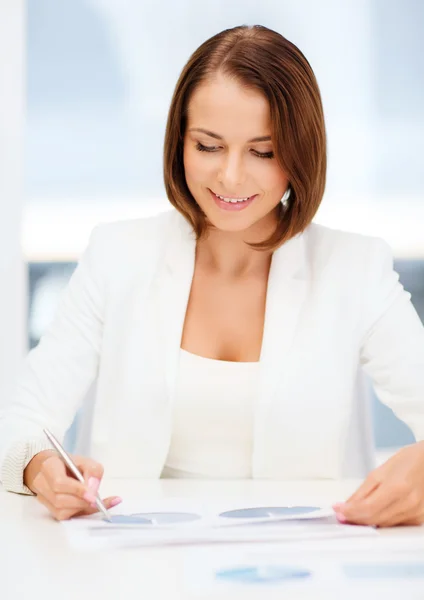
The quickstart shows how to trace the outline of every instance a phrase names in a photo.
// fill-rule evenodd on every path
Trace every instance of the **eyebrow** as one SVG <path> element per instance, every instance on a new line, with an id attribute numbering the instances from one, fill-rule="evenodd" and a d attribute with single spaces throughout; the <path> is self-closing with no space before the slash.
<path id="1" fill-rule="evenodd" d="M 203 133 L 215 139 L 219 140 L 223 140 L 224 138 L 218 134 L 202 128 L 192 128 L 188 131 L 194 131 Z M 271 136 L 259 136 L 248 140 L 248 143 L 271 141 Z"/>

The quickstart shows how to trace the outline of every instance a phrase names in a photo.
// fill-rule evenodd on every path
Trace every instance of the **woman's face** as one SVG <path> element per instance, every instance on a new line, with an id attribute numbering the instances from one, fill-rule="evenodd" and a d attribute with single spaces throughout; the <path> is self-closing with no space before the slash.
<path id="1" fill-rule="evenodd" d="M 238 232 L 269 223 L 276 219 L 276 209 L 288 186 L 288 180 L 273 154 L 269 105 L 267 99 L 257 91 L 244 88 L 232 80 L 221 75 L 197 87 L 189 103 L 187 125 L 184 141 L 184 167 L 188 188 L 211 224 L 219 230 Z"/>

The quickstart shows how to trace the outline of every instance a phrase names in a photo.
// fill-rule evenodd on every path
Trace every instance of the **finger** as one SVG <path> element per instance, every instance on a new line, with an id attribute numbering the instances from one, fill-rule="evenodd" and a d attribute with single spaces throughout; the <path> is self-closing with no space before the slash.
<path id="1" fill-rule="evenodd" d="M 347 501 L 334 504 L 333 508 L 337 515 L 338 519 L 343 522 L 347 519 L 344 519 L 345 511 L 347 510 L 351 511 L 352 506 L 355 506 L 357 502 L 362 502 L 378 489 L 380 483 L 375 480 L 373 476 L 369 476 L 364 482 L 357 490 L 356 492 L 349 497 Z"/>
<path id="2" fill-rule="evenodd" d="M 390 510 L 391 506 L 395 504 L 400 500 L 387 485 L 381 485 L 366 497 L 352 502 L 347 502 L 344 507 L 340 511 L 341 513 L 349 523 L 368 525 L 375 525 L 380 514 L 386 510 Z"/>
<path id="3" fill-rule="evenodd" d="M 346 504 L 359 501 L 366 498 L 368 496 L 380 485 L 380 481 L 376 470 L 371 473 L 365 480 L 361 486 L 352 494 L 344 504 Z"/>
<path id="4" fill-rule="evenodd" d="M 59 521 L 66 520 L 70 518 L 74 515 L 76 511 L 72 509 L 58 509 L 49 502 L 43 495 L 38 496 L 37 494 L 37 499 L 41 504 L 45 506 L 53 518 Z"/>
<path id="5" fill-rule="evenodd" d="M 422 500 L 417 492 L 412 492 L 404 499 L 399 499 L 397 503 L 386 512 L 382 513 L 379 517 L 377 525 L 380 527 L 390 527 L 400 525 L 417 525 L 422 523 L 424 510 Z"/>
<path id="6" fill-rule="evenodd" d="M 424 522 L 424 515 L 412 516 L 410 511 L 400 511 L 384 521 L 383 521 L 377 526 L 380 528 L 385 528 L 399 526 L 413 526 L 422 525 Z"/>
<path id="7" fill-rule="evenodd" d="M 85 507 L 81 510 L 70 507 L 56 507 L 43 496 L 41 495 L 36 498 L 41 504 L 45 506 L 52 516 L 59 521 L 67 520 L 73 517 L 89 515 L 96 513 L 98 510 L 97 506 L 89 507 L 90 508 Z M 115 496 L 103 500 L 103 503 L 107 510 L 113 508 L 122 502 L 122 498 Z"/>
<path id="8" fill-rule="evenodd" d="M 106 509 L 110 509 L 116 507 L 114 506 L 118 506 L 122 501 L 122 498 L 121 498 L 117 496 L 111 496 L 113 497 L 109 497 L 102 501 Z M 79 514 L 82 515 L 88 515 L 93 514 L 99 512 L 97 505 L 85 509 Z"/>
<path id="9" fill-rule="evenodd" d="M 424 525 L 424 513 L 421 514 L 421 515 L 412 519 L 411 519 L 407 517 L 401 518 L 399 522 L 395 524 L 397 525 L 406 526 L 420 526 Z"/>
<path id="10" fill-rule="evenodd" d="M 97 495 L 100 486 L 101 480 L 103 476 L 104 470 L 103 466 L 99 463 L 89 458 L 76 456 L 74 459 L 75 463 L 80 470 L 83 476 L 86 483 L 88 489 L 92 494 Z"/>
<path id="11" fill-rule="evenodd" d="M 396 499 L 384 509 L 379 513 L 374 516 L 371 520 L 373 526 L 379 527 L 383 527 L 390 526 L 389 523 L 395 523 L 397 516 L 405 513 L 405 506 L 403 500 Z"/>
<path id="12" fill-rule="evenodd" d="M 45 459 L 41 467 L 40 472 L 34 480 L 34 486 L 38 489 L 41 484 L 42 479 L 37 481 L 39 476 L 44 477 L 50 489 L 57 494 L 69 494 L 83 499 L 87 499 L 87 487 L 73 477 L 69 477 L 67 474 L 65 465 L 61 459 L 56 457 Z M 91 501 L 92 496 L 96 495 L 89 492 L 88 496 L 88 501 Z"/>
<path id="13" fill-rule="evenodd" d="M 61 493 L 57 493 L 52 490 L 50 485 L 44 477 L 40 477 L 37 486 L 37 496 L 40 496 L 44 498 L 56 509 L 72 509 L 76 511 L 80 511 L 85 509 L 95 501 L 95 497 L 87 493 L 84 499 L 71 494 Z"/>
<path id="14" fill-rule="evenodd" d="M 385 528 L 394 527 L 399 525 L 406 524 L 410 516 L 408 512 L 400 510 L 393 513 L 389 515 L 380 521 L 377 525 L 380 528 Z"/>
<path id="15" fill-rule="evenodd" d="M 83 475 L 86 482 L 88 483 L 89 478 L 93 477 L 99 480 L 103 479 L 104 470 L 103 466 L 99 463 L 89 458 L 76 455 L 77 456 L 73 456 L 73 460 L 76 465 L 79 469 Z"/>

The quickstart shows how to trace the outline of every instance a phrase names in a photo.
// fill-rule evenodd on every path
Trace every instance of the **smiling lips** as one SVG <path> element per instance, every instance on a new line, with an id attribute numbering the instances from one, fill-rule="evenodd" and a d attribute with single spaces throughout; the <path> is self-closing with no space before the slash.
<path id="1" fill-rule="evenodd" d="M 255 195 L 249 197 L 241 198 L 236 198 L 226 197 L 216 194 L 210 190 L 209 190 L 214 200 L 218 207 L 224 210 L 235 211 L 239 211 L 248 207 L 256 197 Z"/>

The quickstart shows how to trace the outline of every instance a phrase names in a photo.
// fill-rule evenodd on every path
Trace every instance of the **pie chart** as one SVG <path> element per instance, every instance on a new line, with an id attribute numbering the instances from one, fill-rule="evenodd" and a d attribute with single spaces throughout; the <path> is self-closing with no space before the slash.
<path id="1" fill-rule="evenodd" d="M 200 519 L 199 515 L 193 513 L 177 512 L 155 512 L 147 513 L 134 513 L 130 515 L 116 515 L 112 516 L 112 523 L 117 524 L 127 524 L 132 525 L 136 524 L 159 525 L 191 522 Z"/>
<path id="2" fill-rule="evenodd" d="M 216 572 L 215 577 L 221 580 L 230 581 L 236 583 L 261 584 L 268 584 L 305 579 L 311 577 L 311 572 L 305 569 L 301 569 L 297 568 L 271 565 L 255 566 L 237 567 L 230 569 L 224 569 Z"/>
<path id="3" fill-rule="evenodd" d="M 299 516 L 315 512 L 320 510 L 320 507 L 308 506 L 288 506 L 284 507 L 265 507 L 243 508 L 224 512 L 219 515 L 220 517 L 231 518 L 249 519 L 270 517 Z"/>

